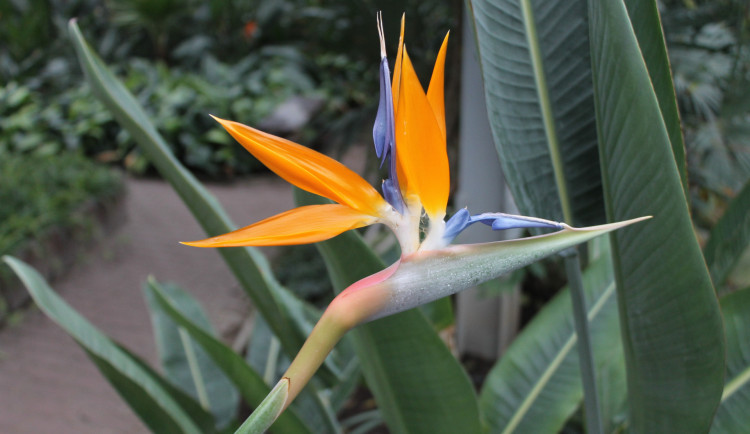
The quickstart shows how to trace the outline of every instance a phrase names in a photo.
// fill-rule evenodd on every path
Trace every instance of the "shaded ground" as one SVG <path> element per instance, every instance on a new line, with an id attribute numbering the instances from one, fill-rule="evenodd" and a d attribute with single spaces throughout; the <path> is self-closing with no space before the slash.
<path id="1" fill-rule="evenodd" d="M 127 222 L 93 249 L 71 273 L 53 286 L 69 303 L 103 331 L 155 365 L 156 356 L 149 317 L 142 295 L 142 284 L 150 273 L 162 281 L 173 281 L 187 289 L 202 302 L 215 327 L 223 335 L 233 334 L 250 305 L 215 250 L 183 247 L 177 241 L 203 238 L 202 232 L 180 200 L 167 184 L 153 180 L 128 180 L 126 204 Z M 100 374 L 73 340 L 36 309 L 31 309 L 19 324 L 0 331 L 0 433 L 135 433 L 148 431 Z M 290 186 L 276 177 L 210 187 L 236 223 L 241 226 L 293 207 Z"/>

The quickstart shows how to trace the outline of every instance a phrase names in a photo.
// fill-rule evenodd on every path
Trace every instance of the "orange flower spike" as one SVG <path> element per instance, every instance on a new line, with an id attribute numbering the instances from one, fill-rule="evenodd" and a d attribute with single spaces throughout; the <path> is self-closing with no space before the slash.
<path id="1" fill-rule="evenodd" d="M 375 189 L 359 175 L 337 161 L 313 150 L 282 138 L 277 137 L 237 122 L 225 120 L 214 117 L 234 138 L 263 164 L 285 180 L 302 189 L 327 198 L 371 216 L 381 216 L 390 206 Z"/>
<path id="2" fill-rule="evenodd" d="M 398 103 L 400 87 L 401 73 L 401 66 L 403 54 L 404 44 L 405 15 L 405 14 L 402 14 L 400 34 L 396 58 L 394 68 L 392 83 L 392 94 L 394 107 L 394 111 L 398 109 Z"/>
<path id="3" fill-rule="evenodd" d="M 399 102 L 396 112 L 396 126 L 397 156 L 401 179 L 405 180 L 405 197 L 408 203 L 418 198 L 430 218 L 442 220 L 445 214 L 449 193 L 450 179 L 445 137 L 436 118 L 432 107 L 418 79 L 405 48 L 403 54 Z"/>
<path id="4" fill-rule="evenodd" d="M 232 232 L 203 240 L 181 243 L 187 245 L 197 247 L 275 246 L 313 243 L 329 239 L 346 231 L 374 223 L 376 218 L 362 213 L 343 205 L 333 204 L 305 206 L 293 209 Z"/>
<path id="5" fill-rule="evenodd" d="M 438 54 L 434 67 L 427 93 L 427 98 L 433 110 L 435 117 L 443 136 L 443 142 L 446 138 L 445 111 L 444 98 L 444 79 L 445 61 L 449 36 L 450 32 L 448 32 L 445 37 Z"/>

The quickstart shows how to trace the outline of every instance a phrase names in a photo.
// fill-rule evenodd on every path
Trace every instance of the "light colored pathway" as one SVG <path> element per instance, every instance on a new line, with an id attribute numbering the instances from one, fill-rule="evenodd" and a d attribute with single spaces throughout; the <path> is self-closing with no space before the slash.
<path id="1" fill-rule="evenodd" d="M 126 223 L 99 243 L 73 271 L 53 286 L 68 302 L 103 331 L 155 365 L 156 356 L 149 317 L 142 294 L 142 284 L 150 273 L 159 280 L 176 282 L 187 289 L 202 302 L 215 327 L 226 337 L 240 324 L 250 304 L 215 250 L 180 246 L 177 241 L 203 238 L 203 233 L 186 208 L 168 185 L 160 181 L 129 179 L 125 210 L 127 214 Z M 73 340 L 36 309 L 31 309 L 19 325 L 0 331 L 0 434 L 139 433 L 147 430 L 100 374 Z M 245 225 L 290 208 L 293 204 L 291 189 L 284 181 L 270 177 L 211 187 L 237 225 Z"/>

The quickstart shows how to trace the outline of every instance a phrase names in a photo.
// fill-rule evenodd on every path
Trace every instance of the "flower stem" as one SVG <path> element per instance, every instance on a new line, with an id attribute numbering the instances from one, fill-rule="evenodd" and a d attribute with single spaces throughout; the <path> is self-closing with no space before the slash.
<path id="1" fill-rule="evenodd" d="M 591 344 L 591 339 L 588 324 L 587 312 L 579 260 L 578 252 L 574 247 L 562 252 L 564 258 L 572 302 L 575 327 L 578 340 L 579 363 L 584 391 L 584 409 L 587 432 L 591 434 L 601 434 L 603 431 L 600 413 L 593 354 Z"/>

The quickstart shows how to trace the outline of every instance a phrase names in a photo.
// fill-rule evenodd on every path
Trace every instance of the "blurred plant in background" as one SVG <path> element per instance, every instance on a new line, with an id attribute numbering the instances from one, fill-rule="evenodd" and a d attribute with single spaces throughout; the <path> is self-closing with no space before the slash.
<path id="1" fill-rule="evenodd" d="M 693 212 L 698 226 L 704 229 L 711 228 L 722 214 L 729 200 L 737 194 L 750 176 L 750 5 L 742 0 L 696 1 L 671 0 L 662 3 L 665 35 L 669 47 L 676 91 L 684 126 Z"/>
<path id="2" fill-rule="evenodd" d="M 120 132 L 109 115 L 89 93 L 63 32 L 70 17 L 78 17 L 98 52 L 110 59 L 143 105 L 150 108 L 155 123 L 183 164 L 203 175 L 221 179 L 254 172 L 262 168 L 255 160 L 231 144 L 207 115 L 212 111 L 251 124 L 262 125 L 282 103 L 299 96 L 311 104 L 305 109 L 312 118 L 288 131 L 275 131 L 309 143 L 342 147 L 357 141 L 375 111 L 375 104 L 365 96 L 377 90 L 377 75 L 369 66 L 377 39 L 361 28 L 371 27 L 375 1 L 323 5 L 311 0 L 178 2 L 171 0 L 74 0 L 60 3 L 43 0 L 17 0 L 0 4 L 0 42 L 0 77 L 4 84 L 0 92 L 0 153 L 29 153 L 49 155 L 72 150 L 105 162 L 119 164 L 138 174 L 150 170 L 127 133 Z M 436 53 L 425 54 L 422 47 L 440 46 L 431 39 L 438 29 L 450 28 L 456 22 L 450 13 L 451 3 L 433 1 L 423 2 L 411 1 L 402 7 L 415 11 L 409 35 L 414 44 L 415 59 L 432 58 Z M 427 72 L 428 65 L 416 64 L 418 72 Z"/>

